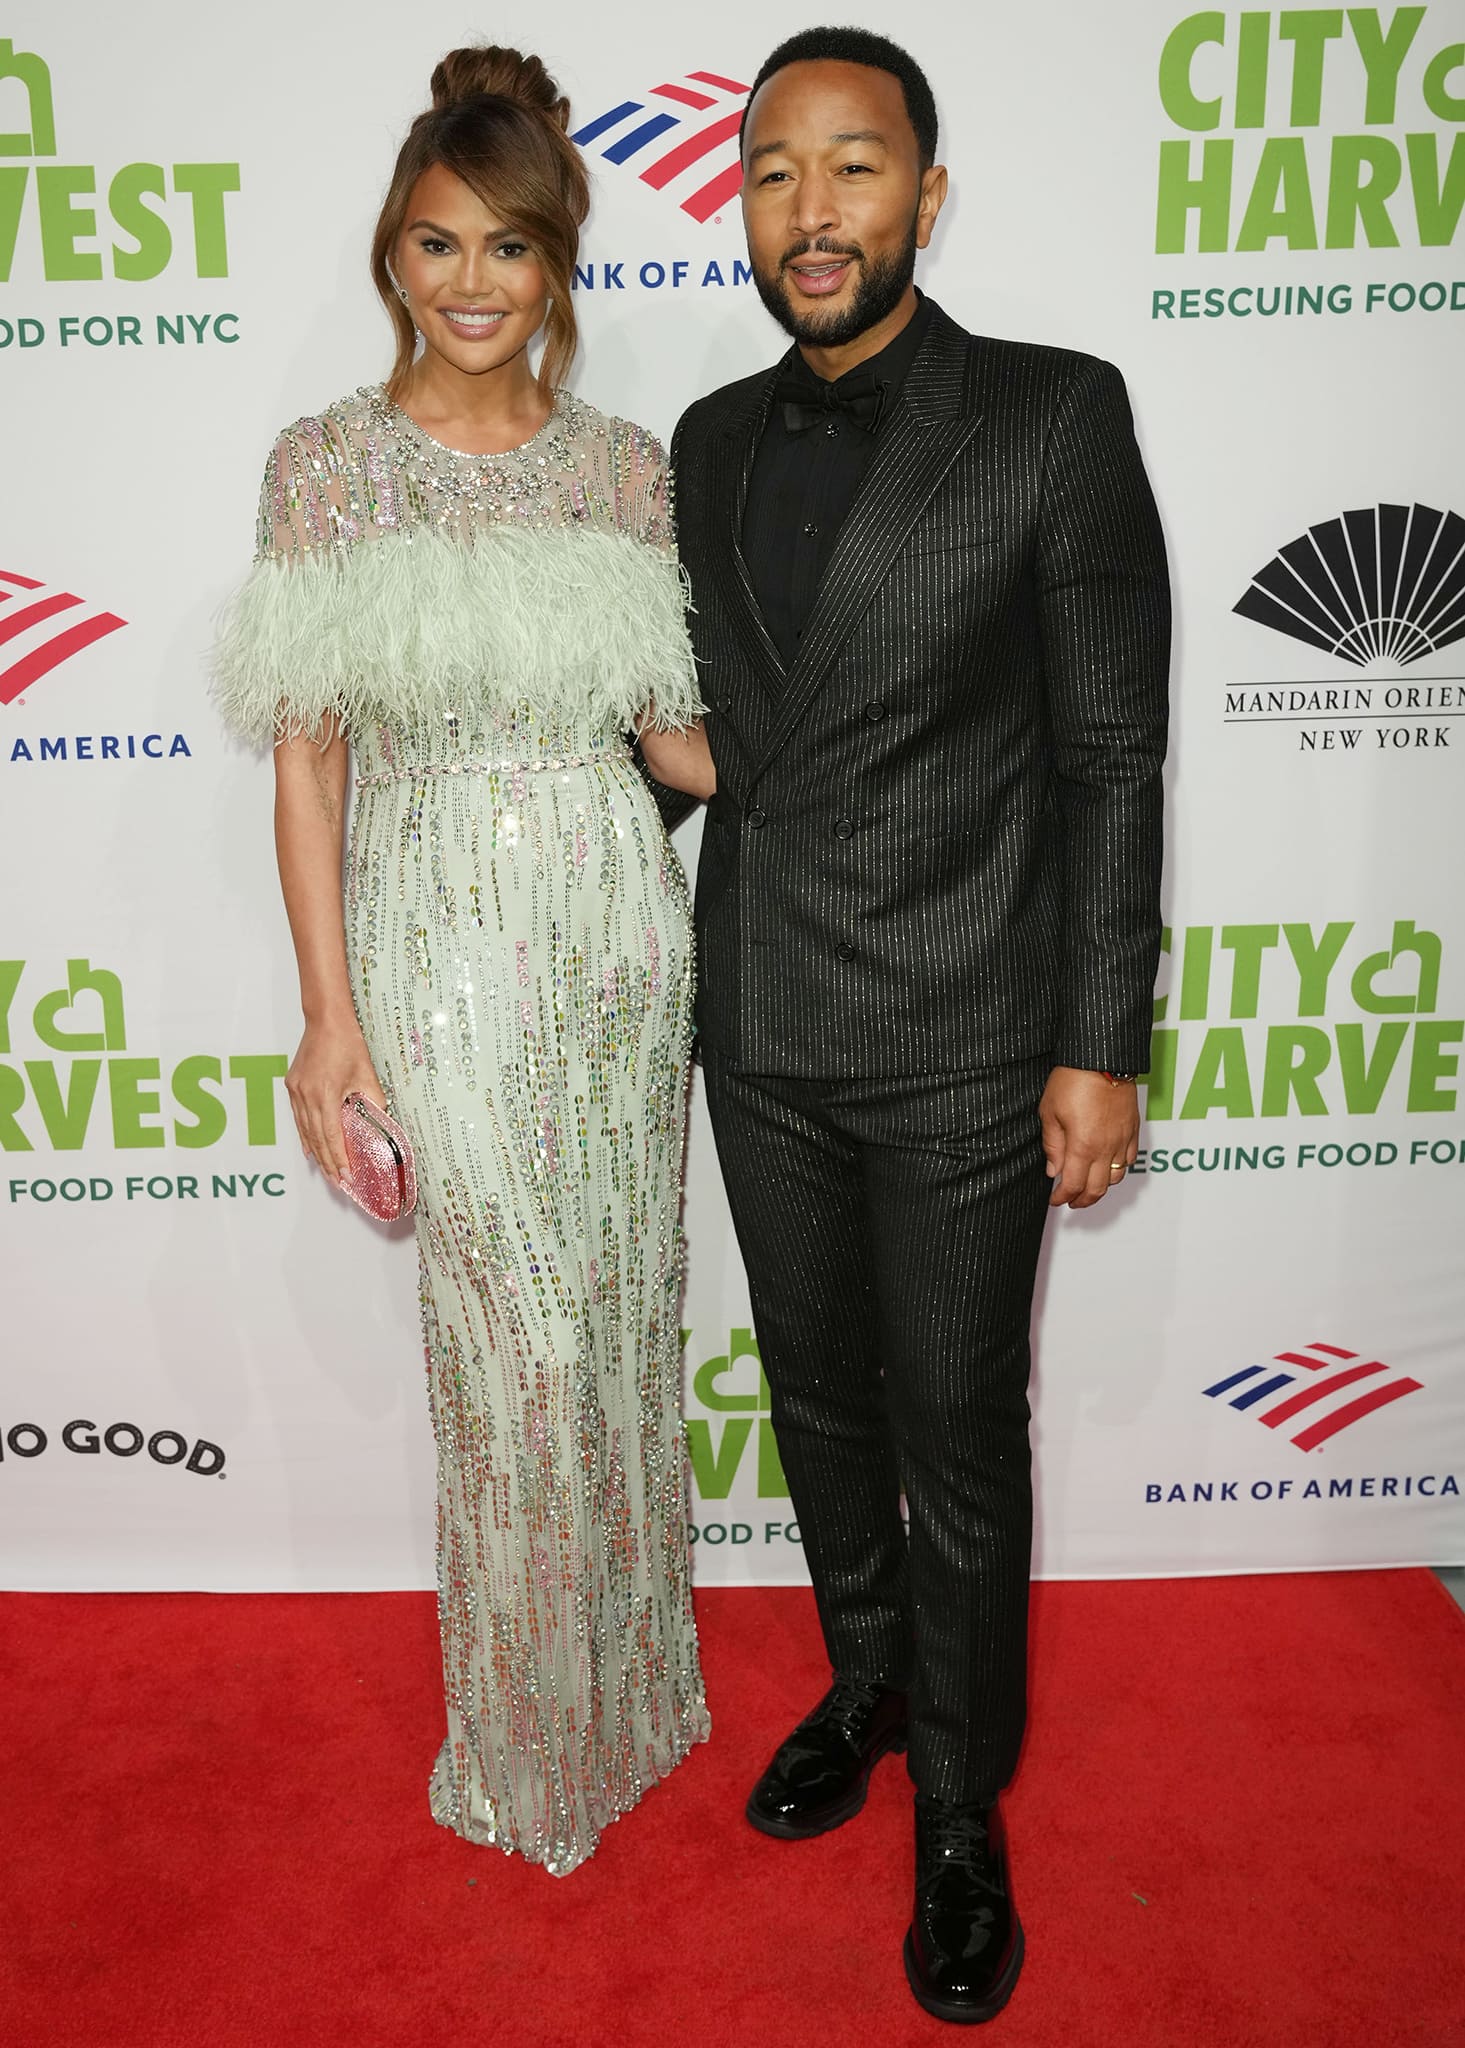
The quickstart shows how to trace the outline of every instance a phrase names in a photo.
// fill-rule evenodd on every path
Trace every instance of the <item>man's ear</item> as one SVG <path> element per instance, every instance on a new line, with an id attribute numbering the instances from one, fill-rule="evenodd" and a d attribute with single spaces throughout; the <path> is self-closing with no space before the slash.
<path id="1" fill-rule="evenodd" d="M 948 175 L 944 166 L 934 165 L 922 173 L 916 228 L 916 245 L 923 249 L 928 246 L 936 221 L 947 194 L 948 186 Z"/>

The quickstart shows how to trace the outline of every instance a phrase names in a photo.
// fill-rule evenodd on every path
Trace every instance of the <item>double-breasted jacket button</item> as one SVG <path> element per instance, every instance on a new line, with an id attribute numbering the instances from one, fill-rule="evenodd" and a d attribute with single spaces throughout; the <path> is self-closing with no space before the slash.
<path id="1" fill-rule="evenodd" d="M 855 828 L 851 820 L 841 817 L 836 822 L 834 827 L 835 835 L 842 840 L 847 840 L 853 836 Z"/>
<path id="2" fill-rule="evenodd" d="M 746 821 L 750 828 L 756 830 L 762 828 L 766 822 L 766 814 L 762 809 L 754 807 L 746 812 Z"/>
<path id="3" fill-rule="evenodd" d="M 880 700 L 872 700 L 864 706 L 864 716 L 869 723 L 878 723 L 886 714 L 886 707 Z"/>
<path id="4" fill-rule="evenodd" d="M 848 942 L 840 942 L 835 948 L 837 956 L 841 961 L 848 962 L 855 958 L 855 947 Z"/>

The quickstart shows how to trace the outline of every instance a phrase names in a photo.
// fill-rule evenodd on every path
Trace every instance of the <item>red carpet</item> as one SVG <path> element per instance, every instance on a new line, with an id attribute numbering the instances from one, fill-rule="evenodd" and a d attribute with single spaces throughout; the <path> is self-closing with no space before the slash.
<path id="1" fill-rule="evenodd" d="M 1006 2048 L 1372 2047 L 1465 2042 L 1465 1622 L 1427 1573 L 1401 1572 L 1035 1588 L 1032 1735 L 1008 1813 L 1029 1961 L 1011 2005 L 985 2034 L 956 2032 L 913 2007 L 898 1962 L 907 1909 L 909 1802 L 901 1763 L 882 1765 L 863 1815 L 823 1842 L 788 1846 L 759 1838 L 739 1817 L 744 1791 L 778 1737 L 825 1683 L 810 1601 L 801 1592 L 717 1591 L 699 1597 L 715 1737 L 564 1881 L 457 1840 L 430 1822 L 425 1789 L 439 1721 L 433 1609 L 427 1597 L 2 1596 L 5 1782 L 0 1917 L 0 2036 L 10 2048 L 459 2048 L 596 2048 L 793 2048 L 989 2039 Z"/>

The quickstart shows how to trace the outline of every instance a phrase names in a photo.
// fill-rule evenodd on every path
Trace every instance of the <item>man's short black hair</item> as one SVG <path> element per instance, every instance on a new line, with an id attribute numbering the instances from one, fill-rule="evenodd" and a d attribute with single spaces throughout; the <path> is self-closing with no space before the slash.
<path id="1" fill-rule="evenodd" d="M 815 27 L 800 32 L 779 45 L 760 68 L 749 94 L 748 109 L 760 87 L 773 75 L 792 63 L 811 61 L 838 61 L 859 64 L 890 73 L 901 85 L 907 112 L 917 140 L 921 168 L 925 170 L 935 162 L 938 142 L 938 117 L 931 86 L 916 60 L 891 40 L 874 32 L 852 27 Z M 741 151 L 747 120 L 746 107 L 738 136 Z"/>

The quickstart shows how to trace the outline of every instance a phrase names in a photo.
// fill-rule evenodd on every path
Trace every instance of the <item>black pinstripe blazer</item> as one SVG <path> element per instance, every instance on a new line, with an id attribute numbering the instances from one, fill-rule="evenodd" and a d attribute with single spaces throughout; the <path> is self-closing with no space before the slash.
<path id="1" fill-rule="evenodd" d="M 933 306 L 933 319 L 837 541 L 795 662 L 786 674 L 756 605 L 740 540 L 747 483 L 778 370 L 737 382 L 693 404 L 674 436 L 680 538 L 719 790 L 709 807 L 698 871 L 699 1027 L 704 1043 L 756 1074 L 883 1077 L 963 1071 L 1031 1055 L 1082 1067 L 1137 1071 L 1146 1067 L 1160 930 L 1161 778 L 1166 736 L 1169 598 L 1163 539 L 1117 371 L 1081 354 L 970 336 Z"/>

